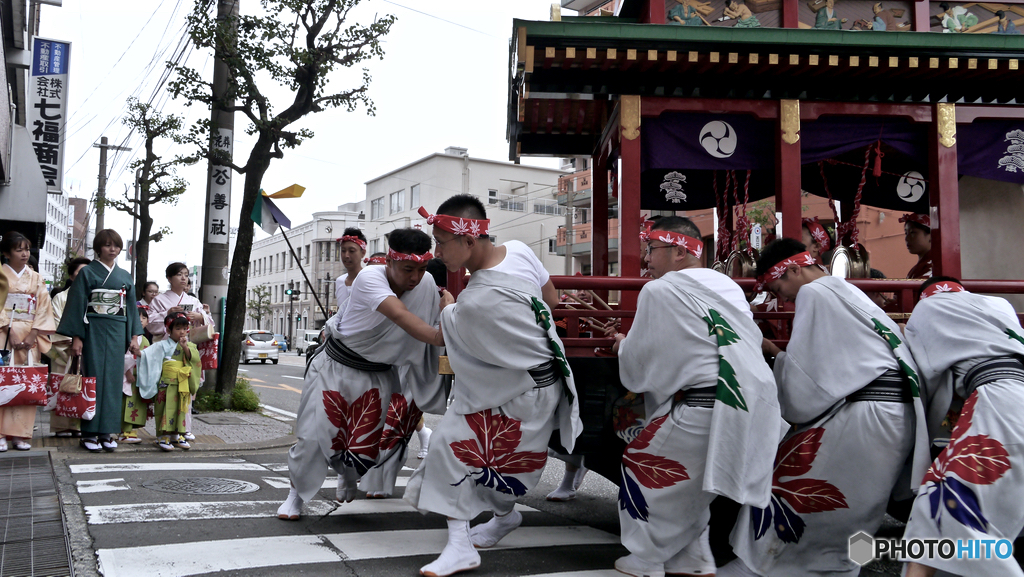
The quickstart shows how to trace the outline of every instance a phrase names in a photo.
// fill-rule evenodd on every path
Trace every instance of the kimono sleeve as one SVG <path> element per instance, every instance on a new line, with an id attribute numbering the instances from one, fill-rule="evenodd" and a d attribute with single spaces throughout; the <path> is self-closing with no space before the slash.
<path id="1" fill-rule="evenodd" d="M 88 279 L 89 274 L 88 267 L 84 267 L 80 272 L 76 279 L 68 290 L 68 295 L 57 331 L 59 334 L 71 337 L 86 338 L 86 329 L 85 318 L 90 290 Z"/>
<path id="2" fill-rule="evenodd" d="M 50 297 L 43 282 L 41 277 L 37 277 L 38 282 L 36 292 L 36 309 L 32 327 L 40 335 L 48 335 L 56 332 L 56 326 Z"/>

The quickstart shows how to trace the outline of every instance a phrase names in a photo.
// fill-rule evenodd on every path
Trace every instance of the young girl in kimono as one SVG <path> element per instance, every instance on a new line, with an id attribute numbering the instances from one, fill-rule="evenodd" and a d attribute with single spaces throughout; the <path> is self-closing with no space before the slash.
<path id="1" fill-rule="evenodd" d="M 25 236 L 15 232 L 5 233 L 0 244 L 0 250 L 8 262 L 1 268 L 8 285 L 8 294 L 0 314 L 0 339 L 4 344 L 1 348 L 13 351 L 9 363 L 22 366 L 30 355 L 36 363 L 51 347 L 49 336 L 55 329 L 50 299 L 41 276 L 27 265 L 30 257 L 31 243 Z M 8 436 L 16 450 L 29 450 L 36 410 L 36 406 L 0 406 L 0 452 L 6 452 Z"/>
<path id="2" fill-rule="evenodd" d="M 175 446 L 188 451 L 191 447 L 185 437 L 185 416 L 191 410 L 191 395 L 198 391 L 201 371 L 201 359 L 196 345 L 188 341 L 190 324 L 189 319 L 184 313 L 173 313 L 165 319 L 165 333 L 167 337 L 147 348 L 140 357 L 137 381 L 142 398 L 150 399 L 155 397 L 154 414 L 156 422 L 157 446 L 164 451 L 173 451 Z"/>
<path id="3" fill-rule="evenodd" d="M 124 400 L 124 420 L 122 426 L 122 433 L 118 440 L 119 443 L 132 444 L 142 443 L 134 429 L 145 425 L 147 419 L 148 403 L 141 398 L 137 384 L 137 376 L 136 372 L 137 357 L 130 352 L 125 353 L 125 372 L 123 388 Z M 147 308 L 138 305 L 138 312 L 144 333 L 148 324 L 148 317 Z M 143 350 L 149 346 L 149 341 L 144 335 L 140 340 L 140 350 Z"/>

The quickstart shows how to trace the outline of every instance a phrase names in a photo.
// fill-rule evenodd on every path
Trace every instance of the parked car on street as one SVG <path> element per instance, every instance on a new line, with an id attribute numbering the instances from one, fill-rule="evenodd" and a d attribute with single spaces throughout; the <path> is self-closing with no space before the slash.
<path id="1" fill-rule="evenodd" d="M 314 351 L 317 346 L 319 346 L 320 342 L 319 336 L 321 331 L 317 330 L 306 330 L 301 336 L 301 340 L 297 340 L 296 350 L 300 356 L 302 355 L 304 350 L 307 353 Z"/>
<path id="2" fill-rule="evenodd" d="M 288 352 L 288 342 L 286 337 L 282 334 L 274 334 L 274 337 L 278 344 L 279 350 L 281 352 Z"/>
<path id="3" fill-rule="evenodd" d="M 264 364 L 269 360 L 274 364 L 278 364 L 279 354 L 278 342 L 275 338 L 274 334 L 268 331 L 259 330 L 243 331 L 243 337 L 241 359 L 244 364 L 249 364 L 250 361 L 257 360 Z"/>

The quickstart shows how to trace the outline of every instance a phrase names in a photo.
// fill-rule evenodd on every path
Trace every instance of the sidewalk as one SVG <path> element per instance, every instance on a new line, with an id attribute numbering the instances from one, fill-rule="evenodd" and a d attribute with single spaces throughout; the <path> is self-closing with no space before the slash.
<path id="1" fill-rule="evenodd" d="M 258 450 L 290 447 L 296 440 L 292 434 L 293 422 L 285 422 L 260 413 L 218 412 L 192 415 L 192 433 L 197 437 L 192 443 L 192 452 L 242 450 Z M 79 446 L 80 439 L 75 437 L 54 437 L 49 430 L 49 414 L 39 409 L 37 413 L 33 438 L 31 442 L 33 450 L 55 450 L 61 452 L 87 452 Z M 145 428 L 135 430 L 144 442 L 137 444 L 119 444 L 116 452 L 161 451 L 155 447 L 155 433 L 153 419 L 149 419 Z M 12 454 L 18 452 L 11 449 Z"/>

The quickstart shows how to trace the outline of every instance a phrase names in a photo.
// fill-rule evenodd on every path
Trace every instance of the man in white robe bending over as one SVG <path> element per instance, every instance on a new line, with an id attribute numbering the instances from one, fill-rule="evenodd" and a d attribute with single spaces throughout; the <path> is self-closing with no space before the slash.
<path id="1" fill-rule="evenodd" d="M 616 570 L 637 577 L 714 574 L 715 566 L 707 540 L 710 503 L 720 494 L 742 504 L 768 506 L 770 495 L 772 463 L 782 427 L 775 382 L 761 352 L 761 337 L 741 288 L 726 275 L 701 267 L 702 242 L 699 229 L 686 217 L 664 217 L 650 224 L 640 239 L 648 244 L 646 260 L 653 279 L 639 293 L 635 320 L 627 335 L 615 334 L 621 382 L 628 390 L 644 394 L 647 425 L 627 446 L 623 455 L 619 499 L 622 544 L 632 553 L 615 561 Z"/>
<path id="2" fill-rule="evenodd" d="M 552 431 L 559 427 L 562 446 L 570 452 L 582 428 L 572 378 L 550 311 L 557 303 L 557 294 L 540 261 L 525 244 L 514 240 L 496 248 L 489 239 L 485 209 L 476 197 L 458 194 L 442 203 L 435 216 L 419 209 L 433 229 L 437 255 L 451 272 L 465 267 L 472 275 L 458 302 L 442 311 L 441 320 L 449 361 L 455 374 L 454 401 L 433 433 L 426 458 L 410 479 L 403 498 L 419 510 L 448 516 L 448 542 L 438 559 L 420 569 L 423 576 L 441 577 L 480 566 L 480 557 L 473 546 L 484 548 L 493 546 L 522 522 L 522 514 L 514 510 L 515 501 L 538 483 L 547 457 L 547 447 Z M 484 511 L 493 511 L 493 519 L 470 530 L 469 521 Z"/>
<path id="3" fill-rule="evenodd" d="M 404 415 L 419 411 L 415 404 L 443 406 L 444 398 L 437 375 L 438 352 L 444 341 L 436 324 L 440 309 L 454 301 L 448 292 L 440 296 L 431 276 L 424 274 L 430 258 L 431 239 L 421 230 L 397 229 L 390 234 L 387 265 L 366 268 L 355 278 L 347 307 L 326 325 L 327 343 L 309 364 L 295 430 L 298 441 L 289 451 L 290 493 L 277 512 L 279 519 L 298 520 L 303 503 L 313 497 L 323 485 L 328 463 L 338 474 L 337 499 L 346 503 L 354 499 L 359 478 L 381 462 L 381 442 L 390 405 L 400 398 L 401 412 L 396 421 L 407 421 Z M 404 383 L 399 383 L 399 367 L 411 366 Z"/>
<path id="4" fill-rule="evenodd" d="M 923 417 L 915 363 L 899 336 L 900 329 L 865 293 L 839 277 L 828 276 L 802 243 L 785 237 L 766 245 L 757 262 L 758 285 L 795 304 L 795 316 L 787 352 L 764 340 L 765 353 L 775 356 L 774 369 L 783 417 L 794 426 L 777 450 L 770 507 L 742 507 L 730 539 L 738 559 L 720 569 L 718 577 L 740 575 L 783 577 L 858 575 L 861 567 L 849 559 L 849 538 L 861 530 L 872 536 L 881 524 L 894 486 L 909 499 L 912 484 L 907 466 L 918 438 L 921 442 L 919 455 L 925 463 L 929 460 L 923 421 L 919 437 L 915 433 L 918 412 Z"/>
<path id="5" fill-rule="evenodd" d="M 1005 299 L 969 293 L 952 277 L 935 277 L 924 283 L 921 298 L 906 326 L 906 339 L 920 369 L 931 435 L 937 436 L 950 409 L 954 396 L 964 401 L 949 442 L 924 475 L 905 533 L 905 539 L 950 539 L 967 547 L 973 539 L 978 555 L 944 559 L 936 554 L 909 564 L 907 577 L 930 577 L 939 569 L 948 574 L 976 577 L 1024 577 L 1018 561 L 1010 553 L 1011 544 L 1024 528 L 1024 393 L 1024 331 L 1015 312 Z"/>

